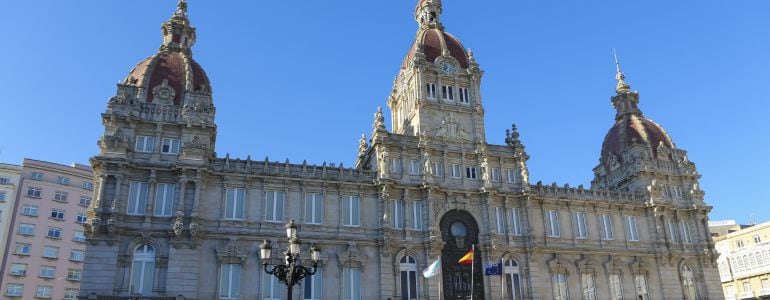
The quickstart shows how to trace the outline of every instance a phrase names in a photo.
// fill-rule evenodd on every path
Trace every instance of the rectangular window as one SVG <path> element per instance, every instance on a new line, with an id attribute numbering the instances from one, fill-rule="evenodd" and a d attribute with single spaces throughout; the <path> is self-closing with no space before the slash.
<path id="1" fill-rule="evenodd" d="M 80 243 L 86 242 L 86 237 L 84 233 L 84 231 L 75 230 L 74 233 L 73 237 L 73 241 L 78 242 L 82 242 Z"/>
<path id="2" fill-rule="evenodd" d="M 460 178 L 461 176 L 461 168 L 459 164 L 452 164 L 452 174 L 451 174 L 453 178 Z"/>
<path id="3" fill-rule="evenodd" d="M 60 220 L 64 220 L 64 211 L 60 209 L 52 209 L 50 216 L 51 219 Z"/>
<path id="4" fill-rule="evenodd" d="M 179 139 L 171 138 L 163 138 L 162 141 L 161 153 L 166 154 L 170 154 L 174 155 L 179 153 L 180 140 Z"/>
<path id="5" fill-rule="evenodd" d="M 58 253 L 59 249 L 58 247 L 50 246 L 44 246 L 43 253 L 43 255 L 42 256 L 46 258 L 58 258 Z"/>
<path id="6" fill-rule="evenodd" d="M 42 180 L 43 178 L 43 173 L 37 172 L 32 172 L 31 175 L 31 179 L 36 180 Z"/>
<path id="7" fill-rule="evenodd" d="M 64 296 L 63 300 L 77 300 L 77 298 L 79 294 L 79 289 L 71 288 L 66 288 L 64 294 Z"/>
<path id="8" fill-rule="evenodd" d="M 69 280 L 76 281 L 80 281 L 82 277 L 82 270 L 78 269 L 68 269 L 68 271 L 66 279 Z"/>
<path id="9" fill-rule="evenodd" d="M 680 223 L 681 232 L 682 242 L 688 244 L 692 243 L 692 237 L 691 239 L 690 229 L 688 224 L 685 220 L 681 220 Z"/>
<path id="10" fill-rule="evenodd" d="M 474 166 L 469 166 L 471 167 L 466 167 L 466 178 L 469 179 L 476 179 L 477 177 L 477 168 Z"/>
<path id="11" fill-rule="evenodd" d="M 33 236 L 34 234 L 35 228 L 35 224 L 21 223 L 19 227 L 18 234 L 23 235 Z"/>
<path id="12" fill-rule="evenodd" d="M 518 208 L 511 208 L 511 213 L 512 233 L 514 235 L 522 235 L 522 231 L 520 219 L 520 209 Z"/>
<path id="13" fill-rule="evenodd" d="M 394 173 L 401 173 L 401 160 L 397 158 L 393 158 L 392 160 L 391 158 L 391 172 Z"/>
<path id="14" fill-rule="evenodd" d="M 663 185 L 662 188 L 662 196 L 665 197 L 669 197 L 669 185 Z"/>
<path id="15" fill-rule="evenodd" d="M 442 177 L 444 174 L 444 166 L 443 164 L 438 162 L 434 162 L 433 165 L 433 175 L 438 177 Z"/>
<path id="16" fill-rule="evenodd" d="M 48 238 L 59 239 L 61 238 L 62 230 L 62 228 L 56 227 L 48 227 L 47 236 Z"/>
<path id="17" fill-rule="evenodd" d="M 31 248 L 31 244 L 23 243 L 17 243 L 15 249 L 15 254 L 20 255 L 30 255 Z"/>
<path id="18" fill-rule="evenodd" d="M 761 243 L 761 241 L 762 241 L 760 236 L 759 235 L 755 235 L 754 237 L 753 235 L 753 239 L 754 243 Z"/>
<path id="19" fill-rule="evenodd" d="M 79 250 L 73 250 L 70 252 L 70 256 L 69 258 L 71 261 L 80 262 L 84 261 L 85 257 L 85 251 Z"/>
<path id="20" fill-rule="evenodd" d="M 224 219 L 235 220 L 240 220 L 244 219 L 245 197 L 245 188 L 226 188 L 226 198 L 224 212 Z"/>
<path id="21" fill-rule="evenodd" d="M 57 191 L 56 190 L 54 197 L 54 201 L 65 202 L 67 201 L 68 194 L 67 192 Z"/>
<path id="22" fill-rule="evenodd" d="M 736 247 L 739 248 L 743 248 L 744 246 L 744 242 L 742 240 L 738 240 L 737 242 L 736 240 Z"/>
<path id="23" fill-rule="evenodd" d="M 70 183 L 70 178 L 60 176 L 57 180 L 57 183 L 64 185 L 69 185 Z"/>
<path id="24" fill-rule="evenodd" d="M 764 290 L 770 290 L 770 281 L 767 279 L 762 279 L 760 280 L 761 286 L 761 288 Z"/>
<path id="25" fill-rule="evenodd" d="M 8 296 L 21 297 L 23 294 L 24 285 L 22 284 L 8 284 L 7 286 L 6 295 Z"/>
<path id="26" fill-rule="evenodd" d="M 76 217 L 75 222 L 79 224 L 85 224 L 87 222 L 87 218 L 86 214 L 83 213 L 79 213 Z"/>
<path id="27" fill-rule="evenodd" d="M 10 275 L 15 276 L 26 276 L 27 264 L 13 263 L 10 267 Z"/>
<path id="28" fill-rule="evenodd" d="M 610 290 L 610 295 L 612 300 L 623 300 L 622 287 L 622 285 L 620 277 L 618 274 L 610 274 L 609 276 Z"/>
<path id="29" fill-rule="evenodd" d="M 423 205 L 422 201 L 414 201 L 412 202 L 413 214 L 413 229 L 418 230 L 422 230 L 423 228 L 423 217 L 422 213 Z"/>
<path id="30" fill-rule="evenodd" d="M 81 196 L 83 197 L 80 197 L 79 205 L 82 206 L 86 206 L 86 207 L 90 206 L 90 205 L 92 198 L 85 196 Z"/>
<path id="31" fill-rule="evenodd" d="M 745 281 L 742 283 L 743 287 L 743 293 L 746 294 L 751 294 L 752 291 L 750 282 L 749 281 Z"/>
<path id="32" fill-rule="evenodd" d="M 596 300 L 596 289 L 594 275 L 590 273 L 582 273 L 581 277 L 583 292 L 583 300 Z"/>
<path id="33" fill-rule="evenodd" d="M 674 196 L 677 198 L 682 198 L 683 196 L 682 191 L 680 186 L 673 186 Z"/>
<path id="34" fill-rule="evenodd" d="M 427 83 L 426 86 L 427 90 L 426 91 L 427 99 L 436 99 L 436 84 L 432 83 Z"/>
<path id="35" fill-rule="evenodd" d="M 505 234 L 505 226 L 506 228 L 505 220 L 506 218 L 505 213 L 505 209 L 502 207 L 495 207 L 496 223 L 496 232 L 499 234 Z"/>
<path id="36" fill-rule="evenodd" d="M 21 214 L 26 216 L 37 217 L 39 213 L 39 207 L 36 205 L 29 204 L 25 204 L 23 207 Z"/>
<path id="37" fill-rule="evenodd" d="M 37 286 L 37 288 L 35 296 L 37 298 L 51 298 L 52 296 L 53 287 L 51 286 Z"/>
<path id="38" fill-rule="evenodd" d="M 515 183 L 519 180 L 516 178 L 518 178 L 516 170 L 512 169 L 506 169 L 507 181 L 509 183 Z"/>
<path id="39" fill-rule="evenodd" d="M 323 203 L 324 195 L 319 193 L 307 193 L 305 199 L 305 217 L 306 223 L 311 224 L 322 224 L 323 218 Z"/>
<path id="40" fill-rule="evenodd" d="M 148 184 L 145 182 L 130 182 L 129 197 L 127 205 L 127 214 L 132 215 L 143 215 L 146 207 L 148 195 Z"/>
<path id="41" fill-rule="evenodd" d="M 10 179 L 7 177 L 0 177 L 0 184 L 6 184 L 10 182 Z"/>
<path id="42" fill-rule="evenodd" d="M 459 88 L 459 94 L 460 92 L 459 98 L 460 96 L 460 102 L 465 104 L 469 103 L 470 98 L 469 97 L 469 93 L 467 88 Z"/>
<path id="43" fill-rule="evenodd" d="M 30 197 L 37 198 L 41 198 L 41 193 L 42 189 L 37 187 L 29 187 L 27 191 L 27 196 Z"/>
<path id="44" fill-rule="evenodd" d="M 82 184 L 82 188 L 88 190 L 93 190 L 93 183 L 91 182 L 83 182 Z"/>
<path id="45" fill-rule="evenodd" d="M 262 280 L 262 300 L 282 300 L 286 293 L 286 287 L 278 280 L 276 276 L 270 275 L 263 273 Z"/>
<path id="46" fill-rule="evenodd" d="M 673 243 L 676 243 L 678 239 L 677 238 L 677 229 L 675 224 L 673 220 L 667 219 L 666 221 L 666 225 L 670 241 Z"/>
<path id="47" fill-rule="evenodd" d="M 573 218 L 575 234 L 575 238 L 582 239 L 586 239 L 588 236 L 587 229 L 585 212 L 574 212 L 573 214 Z"/>
<path id="48" fill-rule="evenodd" d="M 343 225 L 348 226 L 360 226 L 359 211 L 360 200 L 358 196 L 343 196 Z"/>
<path id="49" fill-rule="evenodd" d="M 559 219 L 557 210 L 549 210 L 548 213 L 548 231 L 548 236 L 551 237 L 560 237 Z"/>
<path id="50" fill-rule="evenodd" d="M 241 264 L 222 264 L 221 267 L 220 277 L 219 294 L 219 299 L 240 299 L 241 270 Z"/>
<path id="51" fill-rule="evenodd" d="M 609 214 L 604 214 L 601 216 L 602 234 L 602 239 L 605 240 L 613 240 L 614 238 L 614 231 L 613 227 L 612 216 Z"/>
<path id="52" fill-rule="evenodd" d="M 394 205 L 393 212 L 393 227 L 397 229 L 403 229 L 404 227 L 404 201 L 399 199 L 393 201 Z"/>
<path id="53" fill-rule="evenodd" d="M 345 300 L 362 300 L 361 291 L 361 268 L 347 268 L 343 268 L 343 297 L 341 297 Z"/>
<path id="54" fill-rule="evenodd" d="M 445 100 L 454 100 L 454 86 L 442 86 L 442 99 Z"/>
<path id="55" fill-rule="evenodd" d="M 323 271 L 319 268 L 314 275 L 305 277 L 303 287 L 303 300 L 321 300 L 323 296 L 323 279 L 322 275 Z"/>
<path id="56" fill-rule="evenodd" d="M 278 222 L 284 222 L 284 208 L 285 192 L 279 191 L 268 191 L 266 194 L 266 212 L 265 218 L 267 221 Z"/>
<path id="57" fill-rule="evenodd" d="M 6 200 L 6 192 L 2 191 L 0 191 L 0 202 L 5 202 Z"/>
<path id="58" fill-rule="evenodd" d="M 568 300 L 569 298 L 566 274 L 562 273 L 552 274 L 552 279 L 554 294 L 554 300 Z"/>
<path id="59" fill-rule="evenodd" d="M 172 214 L 175 195 L 175 184 L 159 183 L 156 186 L 156 194 L 154 208 L 154 212 L 156 216 L 171 216 Z"/>
<path id="60" fill-rule="evenodd" d="M 138 152 L 149 153 L 153 152 L 154 149 L 155 137 L 149 136 L 137 136 L 136 139 L 135 151 Z"/>
<path id="61" fill-rule="evenodd" d="M 626 229 L 628 233 L 627 237 L 628 241 L 639 241 L 639 237 L 637 225 L 636 216 L 625 216 L 626 222 Z"/>
<path id="62" fill-rule="evenodd" d="M 646 276 L 642 274 L 637 274 L 639 275 L 635 275 L 635 283 L 638 299 L 643 300 L 649 300 L 649 294 L 648 289 L 647 278 Z"/>
<path id="63" fill-rule="evenodd" d="M 492 181 L 495 182 L 500 182 L 501 180 L 501 173 L 499 168 L 493 168 L 491 169 L 492 177 Z"/>
<path id="64" fill-rule="evenodd" d="M 39 277 L 48 278 L 54 278 L 56 269 L 54 266 L 41 266 L 39 272 Z"/>
<path id="65" fill-rule="evenodd" d="M 410 165 L 409 174 L 414 175 L 419 175 L 420 173 L 420 164 L 418 160 L 410 160 Z"/>

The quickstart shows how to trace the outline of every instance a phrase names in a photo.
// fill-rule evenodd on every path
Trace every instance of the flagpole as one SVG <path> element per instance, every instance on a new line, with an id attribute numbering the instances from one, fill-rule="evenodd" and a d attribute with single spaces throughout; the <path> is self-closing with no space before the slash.
<path id="1" fill-rule="evenodd" d="M 472 259 L 471 278 L 471 290 L 470 288 L 471 295 L 470 299 L 473 300 L 474 293 L 474 274 L 475 254 L 475 244 L 472 244 L 472 254 L 471 261 Z"/>
<path id="2" fill-rule="evenodd" d="M 500 269 L 501 287 L 501 300 L 503 300 L 505 297 L 505 286 L 504 279 L 505 279 L 503 275 L 504 275 L 503 268 L 503 260 L 501 256 L 500 261 Z"/>
<path id="3" fill-rule="evenodd" d="M 443 272 L 440 272 L 441 276 L 439 278 L 439 300 L 442 300 L 442 290 L 443 276 Z M 439 267 L 441 267 L 443 269 L 442 263 L 440 263 Z M 440 256 L 439 254 L 438 259 L 440 262 Z"/>

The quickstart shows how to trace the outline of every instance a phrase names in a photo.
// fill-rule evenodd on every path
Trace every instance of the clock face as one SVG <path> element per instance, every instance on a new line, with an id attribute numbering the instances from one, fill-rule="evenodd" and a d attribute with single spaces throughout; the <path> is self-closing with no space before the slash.
<path id="1" fill-rule="evenodd" d="M 454 64 L 445 61 L 440 64 L 440 70 L 445 74 L 446 74 L 450 75 L 455 73 L 456 72 L 456 68 Z"/>

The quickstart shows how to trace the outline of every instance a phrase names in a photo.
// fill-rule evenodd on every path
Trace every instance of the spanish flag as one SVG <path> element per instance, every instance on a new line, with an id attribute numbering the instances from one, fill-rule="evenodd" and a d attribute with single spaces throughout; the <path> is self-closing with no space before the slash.
<path id="1" fill-rule="evenodd" d="M 458 263 L 463 264 L 472 264 L 473 262 L 474 254 L 474 250 L 473 248 L 463 256 L 458 262 Z"/>

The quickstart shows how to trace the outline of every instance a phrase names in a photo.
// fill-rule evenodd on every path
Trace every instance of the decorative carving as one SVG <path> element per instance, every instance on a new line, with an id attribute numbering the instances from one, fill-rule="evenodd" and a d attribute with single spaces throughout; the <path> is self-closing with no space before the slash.
<path id="1" fill-rule="evenodd" d="M 378 107 L 377 111 L 374 115 L 373 126 L 373 130 L 376 132 L 387 132 L 387 130 L 384 124 L 384 118 L 383 114 L 382 109 L 381 107 Z"/>
<path id="2" fill-rule="evenodd" d="M 379 166 L 379 172 L 380 178 L 386 178 L 388 175 L 390 171 L 389 167 L 390 163 L 389 158 L 389 153 L 386 148 L 382 147 L 380 150 L 378 154 L 379 158 L 378 160 Z"/>
<path id="3" fill-rule="evenodd" d="M 176 91 L 172 87 L 168 85 L 168 80 L 164 79 L 162 83 L 152 89 L 153 95 L 153 101 L 162 104 L 171 104 L 176 95 Z"/>
<path id="4" fill-rule="evenodd" d="M 200 226 L 198 222 L 198 218 L 194 216 L 189 225 L 189 232 L 191 237 L 196 239 L 200 228 Z"/>
<path id="5" fill-rule="evenodd" d="M 469 135 L 467 131 L 458 121 L 450 111 L 448 116 L 442 121 L 442 124 L 433 129 L 434 133 L 434 137 L 445 140 L 449 141 L 464 142 L 469 142 L 470 140 Z"/>
<path id="6" fill-rule="evenodd" d="M 359 141 L 358 154 L 359 157 L 364 157 L 369 146 L 366 139 L 366 136 L 363 132 Z"/>
<path id="7" fill-rule="evenodd" d="M 230 238 L 226 245 L 224 247 L 216 249 L 217 258 L 220 263 L 236 263 L 245 264 L 247 260 L 248 256 L 246 250 L 242 248 L 235 238 Z"/>
<path id="8" fill-rule="evenodd" d="M 207 150 L 207 145 L 203 144 L 200 139 L 197 135 L 191 137 L 188 141 L 183 143 L 182 150 L 183 157 L 190 159 L 202 159 L 204 155 Z"/>
<path id="9" fill-rule="evenodd" d="M 107 151 L 120 151 L 120 152 L 124 151 L 128 148 L 130 139 L 123 132 L 121 128 L 116 128 L 112 135 L 107 135 L 103 136 L 100 142 L 103 149 Z"/>
<path id="10" fill-rule="evenodd" d="M 184 213 L 181 211 L 177 211 L 175 220 L 172 226 L 172 228 L 176 237 L 179 238 L 183 232 L 184 228 L 183 219 Z"/>

